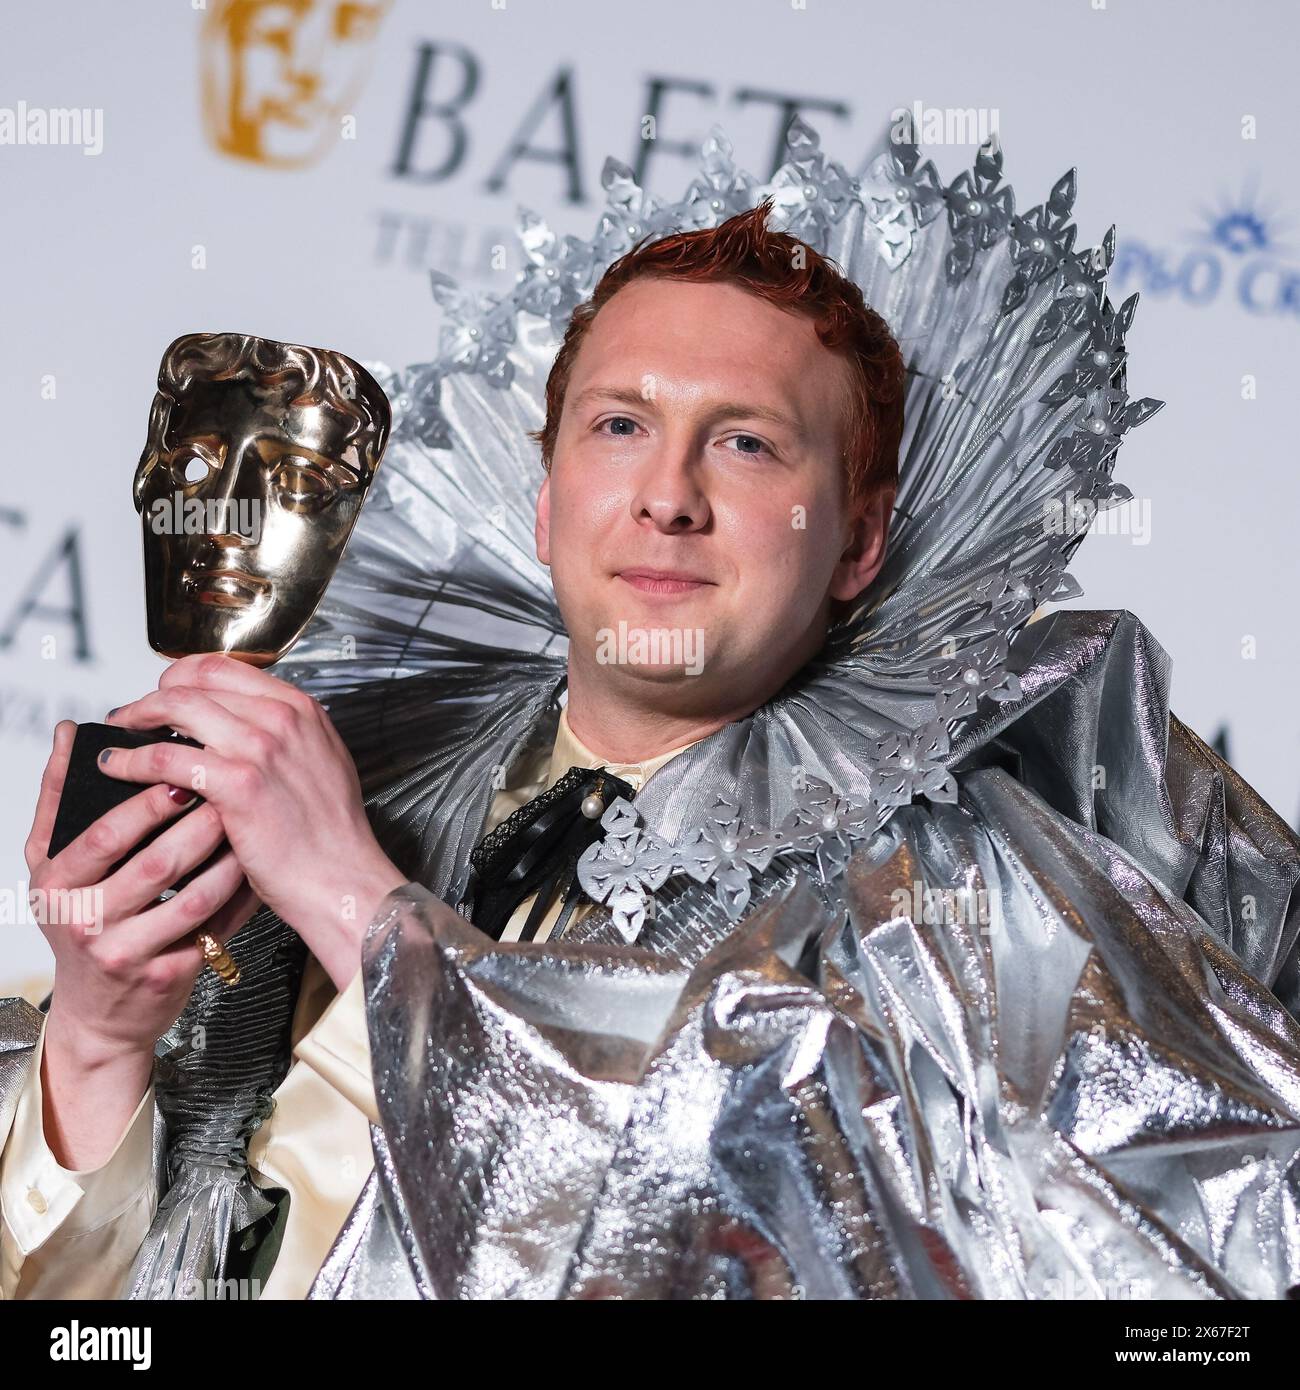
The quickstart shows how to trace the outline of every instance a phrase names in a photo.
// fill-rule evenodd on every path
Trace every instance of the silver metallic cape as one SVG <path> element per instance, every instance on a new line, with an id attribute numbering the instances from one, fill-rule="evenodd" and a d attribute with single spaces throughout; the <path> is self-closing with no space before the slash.
<path id="1" fill-rule="evenodd" d="M 356 760 L 377 835 L 410 877 L 369 926 L 363 968 L 380 1125 L 371 1127 L 376 1166 L 313 1285 L 312 1297 L 1280 1297 L 1300 1280 L 1299 840 L 1233 771 L 1168 711 L 1169 660 L 1129 612 L 1036 612 L 1081 592 L 1064 568 L 1096 510 L 1129 496 L 1111 477 L 1120 440 L 1160 404 L 1127 397 L 1125 339 L 1137 297 L 1115 310 L 1104 292 L 1115 239 L 1075 252 L 1072 172 L 1037 206 L 1018 213 L 993 145 L 948 186 L 908 139 L 894 140 L 859 180 L 825 157 L 811 128 L 794 121 L 787 162 L 768 185 L 738 169 L 717 130 L 683 199 L 662 203 L 609 160 L 606 205 L 592 240 L 556 236 L 527 211 L 519 222 L 525 271 L 506 297 L 474 296 L 434 277 L 446 320 L 437 360 L 380 376 L 394 402 L 394 436 L 342 565 L 311 629 L 277 671 L 323 700 Z M 769 703 L 676 757 L 608 816 L 581 879 L 598 906 L 559 942 L 496 945 L 455 911 L 500 773 L 553 738 L 564 690 L 566 635 L 531 537 L 545 376 L 568 316 L 610 262 L 643 236 L 716 223 L 768 195 L 777 224 L 837 260 L 894 328 L 908 360 L 907 424 L 886 569 L 814 661 Z M 233 992 L 201 986 L 159 1049 L 160 1210 L 131 1275 L 132 1297 L 185 1296 L 186 1277 L 221 1278 L 267 1214 L 244 1153 L 285 1071 L 302 944 L 264 912 L 231 943 L 246 980 Z M 15 1095 L 35 1038 L 35 1011 L 14 1000 L 0 1010 L 0 1098 Z"/>
<path id="2" fill-rule="evenodd" d="M 494 945 L 418 883 L 392 894 L 368 939 L 364 966 L 380 1126 L 372 1130 L 379 1163 L 360 1226 L 334 1249 L 314 1287 L 315 1297 L 365 1295 L 405 1251 L 409 1294 L 442 1297 L 714 1297 L 1277 1298 L 1300 1280 L 1300 1027 L 1279 998 L 1296 1008 L 1298 845 L 1288 829 L 1218 757 L 1168 713 L 1166 657 L 1131 615 L 1065 612 L 1029 629 L 1020 708 L 1000 711 L 969 741 L 956 803 L 902 807 L 829 885 L 796 868 L 774 878 L 738 927 L 699 884 L 661 908 L 638 946 L 624 945 L 604 910 L 561 943 Z M 1108 787 L 1092 792 L 1094 766 L 1115 770 Z"/>

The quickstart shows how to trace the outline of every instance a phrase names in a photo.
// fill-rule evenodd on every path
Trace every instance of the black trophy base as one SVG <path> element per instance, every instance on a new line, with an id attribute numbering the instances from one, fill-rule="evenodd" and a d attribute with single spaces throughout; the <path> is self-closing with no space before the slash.
<path id="1" fill-rule="evenodd" d="M 196 748 L 204 746 L 167 728 L 140 731 L 95 723 L 79 724 L 71 750 L 64 786 L 51 835 L 48 854 L 52 858 L 107 812 L 146 789 L 146 784 L 108 777 L 100 768 L 97 758 L 105 748 L 137 748 L 166 741 Z M 150 831 L 104 874 L 108 877 L 176 822 L 176 816 Z M 177 891 L 209 865 L 226 847 L 224 840 L 208 859 L 189 871 L 172 886 L 172 891 Z M 182 815 L 202 802 L 198 794 Z"/>

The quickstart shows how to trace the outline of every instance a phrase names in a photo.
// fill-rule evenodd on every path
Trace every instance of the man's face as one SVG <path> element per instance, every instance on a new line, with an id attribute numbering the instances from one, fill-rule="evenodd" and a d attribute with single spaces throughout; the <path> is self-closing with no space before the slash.
<path id="1" fill-rule="evenodd" d="M 830 600 L 856 597 L 883 563 L 888 497 L 854 522 L 845 514 L 842 433 L 850 366 L 818 341 L 811 319 L 779 308 L 735 285 L 642 278 L 622 289 L 598 312 L 573 362 L 551 470 L 539 496 L 536 535 L 539 559 L 549 566 L 571 644 L 571 664 L 599 679 L 622 682 L 633 697 L 681 715 L 747 711 L 766 700 L 817 651 L 824 637 Z"/>
<path id="2" fill-rule="evenodd" d="M 163 454 L 147 475 L 137 478 L 137 503 L 142 519 L 150 644 L 164 657 L 223 650 L 257 665 L 268 665 L 296 639 L 315 610 L 343 552 L 370 481 L 346 436 L 346 419 L 327 405 L 292 405 L 282 390 L 260 388 L 247 381 L 197 383 L 185 391 L 172 410 Z"/>

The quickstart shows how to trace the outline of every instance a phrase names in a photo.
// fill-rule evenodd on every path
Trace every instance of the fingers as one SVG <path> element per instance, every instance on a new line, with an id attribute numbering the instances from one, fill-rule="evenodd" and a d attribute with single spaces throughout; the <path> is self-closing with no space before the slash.
<path id="1" fill-rule="evenodd" d="M 170 995 L 178 986 L 191 986 L 206 964 L 196 938 L 198 929 L 209 932 L 222 946 L 236 935 L 259 905 L 231 852 L 227 853 L 165 903 L 132 920 L 124 930 L 129 935 L 130 949 L 149 957 L 145 973 L 146 986 Z"/>
<path id="2" fill-rule="evenodd" d="M 263 905 L 255 890 L 244 880 L 233 896 L 208 919 L 203 928 L 212 935 L 219 943 L 224 944 L 240 930 Z"/>
<path id="3" fill-rule="evenodd" d="M 213 807 L 205 803 L 199 806 L 137 853 L 103 884 L 105 915 L 113 920 L 141 911 L 187 872 L 201 864 L 221 845 L 225 835 L 220 817 Z"/>
<path id="4" fill-rule="evenodd" d="M 121 780 L 148 783 L 167 783 L 176 787 L 201 791 L 206 799 L 219 805 L 250 790 L 246 779 L 257 771 L 250 762 L 236 762 L 208 749 L 201 749 L 167 740 L 136 748 L 109 748 L 100 755 L 99 768 L 105 775 Z M 246 757 L 254 758 L 265 752 L 259 743 L 246 749 Z"/>
<path id="5" fill-rule="evenodd" d="M 212 692 L 219 691 L 253 697 L 270 698 L 295 704 L 311 700 L 295 687 L 263 670 L 224 654 L 191 654 L 172 663 L 160 678 L 159 689 L 171 689 L 178 686 L 189 686 Z"/>
<path id="6" fill-rule="evenodd" d="M 172 897 L 138 916 L 125 929 L 131 933 L 131 947 L 146 955 L 169 955 L 169 947 L 185 947 L 199 954 L 191 935 L 199 928 L 210 931 L 220 942 L 230 938 L 245 923 L 233 909 L 215 927 L 207 925 L 247 884 L 233 851 L 226 850 L 212 864 Z"/>
<path id="7" fill-rule="evenodd" d="M 77 727 L 75 723 L 66 720 L 58 722 L 54 731 L 52 752 L 43 773 L 33 823 L 24 851 L 29 872 L 34 872 L 37 866 L 46 860 L 50 840 L 65 781 L 70 751 Z"/>
<path id="8" fill-rule="evenodd" d="M 178 686 L 170 689 L 156 691 L 113 711 L 105 721 L 108 725 L 132 729 L 151 729 L 169 727 L 219 752 L 234 752 L 242 746 L 247 725 L 232 713 L 221 696 L 214 697 L 193 686 Z M 243 697 L 251 706 L 265 702 Z M 284 708 L 280 702 L 275 702 L 277 708 Z"/>
<path id="9" fill-rule="evenodd" d="M 138 793 L 100 817 L 50 862 L 49 874 L 51 887 L 83 887 L 99 884 L 111 868 L 147 834 L 179 813 L 183 806 L 170 796 L 168 785 L 157 785 Z"/>
<path id="10" fill-rule="evenodd" d="M 259 733 L 281 746 L 292 734 L 299 720 L 316 715 L 320 708 L 305 695 L 300 705 L 283 700 L 177 685 L 151 693 L 114 711 L 107 723 L 133 729 L 170 727 L 224 756 L 256 756 L 265 751 L 256 746 Z"/>

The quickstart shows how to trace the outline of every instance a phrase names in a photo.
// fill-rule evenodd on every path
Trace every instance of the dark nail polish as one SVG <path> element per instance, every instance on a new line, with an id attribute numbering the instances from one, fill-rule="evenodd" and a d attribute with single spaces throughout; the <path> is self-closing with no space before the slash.
<path id="1" fill-rule="evenodd" d="M 99 760 L 100 764 L 106 764 L 109 760 L 112 750 L 110 749 L 104 749 L 99 756 Z"/>
<path id="2" fill-rule="evenodd" d="M 169 786 L 167 795 L 178 805 L 182 807 L 188 805 L 196 799 L 196 793 L 187 789 L 174 786 Z"/>

